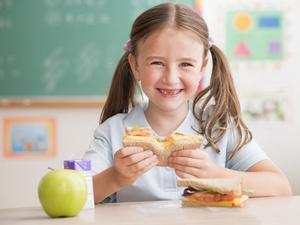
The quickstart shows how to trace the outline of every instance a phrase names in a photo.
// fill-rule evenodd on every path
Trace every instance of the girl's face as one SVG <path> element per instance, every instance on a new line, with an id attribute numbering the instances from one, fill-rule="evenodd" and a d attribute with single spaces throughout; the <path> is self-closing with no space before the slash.
<path id="1" fill-rule="evenodd" d="M 207 61 L 203 59 L 203 54 L 204 50 L 203 45 L 200 40 L 196 35 L 189 31 L 185 31 L 172 28 L 165 28 L 152 34 L 146 40 L 138 42 L 138 53 L 137 58 L 129 54 L 129 62 L 136 79 L 141 82 L 142 89 L 149 99 L 149 107 L 154 107 L 160 111 L 167 112 L 179 110 L 187 110 L 187 101 L 195 95 L 196 91 Z"/>

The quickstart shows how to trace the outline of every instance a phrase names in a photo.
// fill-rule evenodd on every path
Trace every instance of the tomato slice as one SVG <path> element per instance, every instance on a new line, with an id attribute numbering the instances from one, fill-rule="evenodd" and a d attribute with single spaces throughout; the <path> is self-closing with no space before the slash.
<path id="1" fill-rule="evenodd" d="M 194 198 L 199 200 L 202 201 L 210 202 L 221 201 L 233 201 L 235 197 L 234 195 L 221 194 L 217 193 L 198 192 L 196 193 L 194 193 L 193 196 Z"/>
<path id="2" fill-rule="evenodd" d="M 222 195 L 221 199 L 222 197 L 222 201 L 232 201 L 236 198 L 235 197 L 234 195 Z"/>
<path id="3" fill-rule="evenodd" d="M 127 135 L 134 136 L 151 136 L 151 131 L 148 129 L 132 130 L 128 130 L 130 129 L 126 130 Z"/>
<path id="4" fill-rule="evenodd" d="M 193 197 L 194 197 L 199 200 L 201 201 L 205 201 L 210 202 L 215 201 L 215 194 L 208 193 L 202 192 L 198 192 L 194 194 L 193 193 Z"/>

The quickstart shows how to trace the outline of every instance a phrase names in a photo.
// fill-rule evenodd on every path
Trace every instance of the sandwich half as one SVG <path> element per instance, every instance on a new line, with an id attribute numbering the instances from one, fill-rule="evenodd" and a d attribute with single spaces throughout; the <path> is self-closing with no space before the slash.
<path id="1" fill-rule="evenodd" d="M 126 128 L 126 133 L 123 139 L 123 144 L 125 147 L 132 146 L 137 146 L 142 147 L 146 150 L 150 150 L 157 155 L 159 162 L 158 166 L 167 166 L 169 157 L 173 151 L 181 150 L 186 149 L 196 149 L 200 147 L 203 141 L 203 137 L 200 135 L 196 135 L 188 134 L 180 132 L 175 132 L 167 137 L 162 139 L 158 138 L 152 136 L 150 128 L 144 128 L 137 126 L 135 126 L 130 128 Z"/>
<path id="2" fill-rule="evenodd" d="M 195 207 L 200 206 L 207 206 L 230 207 L 243 207 L 244 203 L 248 198 L 248 196 L 242 194 L 241 180 L 232 178 L 210 178 L 206 179 L 194 178 L 188 179 L 178 179 L 178 187 L 185 187 L 182 197 L 182 206 L 191 206 Z"/>

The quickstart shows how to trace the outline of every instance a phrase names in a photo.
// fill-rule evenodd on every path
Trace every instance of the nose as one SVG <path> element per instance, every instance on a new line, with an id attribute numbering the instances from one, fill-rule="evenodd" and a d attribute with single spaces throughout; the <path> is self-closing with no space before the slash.
<path id="1" fill-rule="evenodd" d="M 162 81 L 166 84 L 172 85 L 178 83 L 180 79 L 179 78 L 180 75 L 179 72 L 175 66 L 171 66 L 173 67 L 168 67 L 164 74 Z"/>

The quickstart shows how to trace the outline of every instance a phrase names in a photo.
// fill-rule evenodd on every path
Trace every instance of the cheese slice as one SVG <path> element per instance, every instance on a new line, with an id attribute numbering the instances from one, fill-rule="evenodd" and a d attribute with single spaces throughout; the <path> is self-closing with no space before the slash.
<path id="1" fill-rule="evenodd" d="M 169 138 L 167 139 L 160 140 L 159 138 L 155 138 L 155 140 L 157 143 L 158 144 L 162 147 L 164 148 L 172 144 L 173 142 L 173 140 Z"/>
<path id="2" fill-rule="evenodd" d="M 124 140 L 140 141 L 148 141 L 152 142 L 153 141 L 153 137 L 151 136 L 140 136 L 126 135 L 124 138 Z"/>

